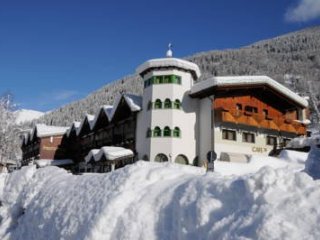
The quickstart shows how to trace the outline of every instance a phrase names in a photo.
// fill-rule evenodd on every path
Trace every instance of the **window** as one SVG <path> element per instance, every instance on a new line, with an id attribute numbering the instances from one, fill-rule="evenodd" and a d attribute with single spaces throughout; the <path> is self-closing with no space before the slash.
<path id="1" fill-rule="evenodd" d="M 277 144 L 277 137 L 273 136 L 267 136 L 267 144 L 266 142 L 267 145 L 276 146 Z"/>
<path id="2" fill-rule="evenodd" d="M 181 84 L 181 78 L 180 76 L 172 75 L 165 75 L 161 76 L 154 76 L 144 82 L 144 88 L 145 88 L 153 84 L 169 84 L 167 83 Z"/>
<path id="3" fill-rule="evenodd" d="M 163 83 L 170 83 L 170 75 L 166 75 L 165 77 L 164 75 L 164 79 Z"/>
<path id="4" fill-rule="evenodd" d="M 240 103 L 236 104 L 236 110 L 241 111 L 242 109 L 242 104 L 238 104 Z"/>
<path id="5" fill-rule="evenodd" d="M 245 106 L 245 111 L 247 112 L 254 113 L 258 113 L 258 111 L 257 107 L 249 106 Z"/>
<path id="6" fill-rule="evenodd" d="M 181 136 L 180 129 L 179 127 L 175 127 L 173 131 L 173 136 L 176 137 L 180 137 Z"/>
<path id="7" fill-rule="evenodd" d="M 176 76 L 174 75 L 170 75 L 170 83 L 176 83 Z"/>
<path id="8" fill-rule="evenodd" d="M 222 131 L 222 139 L 236 141 L 236 131 L 224 129 Z"/>
<path id="9" fill-rule="evenodd" d="M 158 99 L 155 101 L 154 108 L 157 109 L 161 109 L 162 107 L 162 103 L 160 99 Z"/>
<path id="10" fill-rule="evenodd" d="M 180 109 L 181 107 L 181 103 L 179 99 L 176 99 L 174 102 L 174 108 L 176 109 Z"/>
<path id="11" fill-rule="evenodd" d="M 167 108 L 172 108 L 172 104 L 170 99 L 165 99 L 164 104 L 164 108 L 169 109 Z"/>
<path id="12" fill-rule="evenodd" d="M 164 131 L 163 136 L 168 137 L 172 136 L 171 135 L 171 130 L 167 125 L 164 129 Z"/>
<path id="13" fill-rule="evenodd" d="M 147 134 L 147 138 L 150 138 L 152 134 L 152 130 L 149 128 L 148 127 Z"/>
<path id="14" fill-rule="evenodd" d="M 153 132 L 153 136 L 156 137 L 161 137 L 161 129 L 159 127 L 155 127 L 154 131 Z"/>
<path id="15" fill-rule="evenodd" d="M 255 135 L 253 133 L 249 133 L 245 132 L 242 134 L 242 141 L 244 142 L 251 143 L 255 143 Z"/>
<path id="16" fill-rule="evenodd" d="M 150 101 L 149 100 L 147 108 L 148 110 L 152 109 L 152 102 Z"/>

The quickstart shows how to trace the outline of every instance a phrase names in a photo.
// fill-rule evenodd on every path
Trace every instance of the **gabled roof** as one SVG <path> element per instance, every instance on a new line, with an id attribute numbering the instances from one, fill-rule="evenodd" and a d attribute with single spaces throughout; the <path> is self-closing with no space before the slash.
<path id="1" fill-rule="evenodd" d="M 303 107 L 308 107 L 308 103 L 305 99 L 271 78 L 266 76 L 225 76 L 221 77 L 212 77 L 206 80 L 197 83 L 193 85 L 189 94 L 192 97 L 196 97 L 206 95 L 210 95 L 214 89 L 221 87 L 229 87 L 227 86 L 234 87 L 240 86 L 247 87 L 245 86 L 263 85 L 267 86 L 281 94 L 297 104 Z"/>
<path id="2" fill-rule="evenodd" d="M 140 75 L 144 75 L 148 70 L 158 68 L 168 68 L 173 67 L 178 69 L 182 69 L 191 73 L 194 78 L 194 79 L 198 79 L 200 77 L 201 73 L 199 68 L 197 64 L 184 60 L 176 58 L 158 58 L 160 59 L 155 59 L 149 60 L 144 63 L 137 68 L 136 72 Z"/>
<path id="3" fill-rule="evenodd" d="M 33 138 L 40 137 L 38 138 L 45 137 L 54 136 L 66 134 L 65 133 L 68 131 L 69 127 L 51 126 L 50 126 L 43 124 L 36 124 L 33 129 L 31 133 L 30 131 L 30 134 L 28 134 L 30 142 L 31 141 L 35 139 Z"/>
<path id="4" fill-rule="evenodd" d="M 123 98 L 132 112 L 136 112 L 141 110 L 142 108 L 142 97 L 140 96 L 135 95 L 131 94 L 124 94 L 122 95 L 118 95 L 114 103 L 112 111 L 110 115 L 110 122 L 114 116 L 114 115 L 117 110 L 120 103 Z"/>
<path id="5" fill-rule="evenodd" d="M 22 138 L 22 144 L 26 145 L 33 140 L 38 137 L 39 138 L 44 137 L 55 136 L 64 135 L 69 129 L 69 127 L 54 126 L 50 126 L 43 124 L 36 124 L 33 128 L 33 129 L 24 134 Z"/>
<path id="6" fill-rule="evenodd" d="M 117 110 L 122 99 L 124 99 L 126 103 L 132 112 L 136 112 L 141 110 L 142 108 L 142 97 L 140 96 L 135 95 L 131 94 L 120 94 L 122 95 L 118 95 L 113 105 L 114 106 L 106 105 L 105 105 L 101 107 L 96 115 L 91 115 L 87 114 L 86 116 L 81 122 L 79 127 L 77 127 L 77 135 L 78 137 L 81 132 L 85 122 L 88 121 L 90 128 L 92 131 L 95 127 L 99 118 L 101 112 L 104 112 L 108 118 L 109 122 L 113 119 L 114 115 Z"/>
<path id="7" fill-rule="evenodd" d="M 80 126 L 81 122 L 77 121 L 74 121 L 71 126 L 68 130 L 67 132 L 67 136 L 69 137 L 73 129 L 77 132 L 77 130 Z"/>
<path id="8" fill-rule="evenodd" d="M 43 124 L 36 124 L 34 130 L 36 138 L 37 137 L 42 137 L 51 136 L 62 135 L 66 133 L 69 128 L 69 127 L 54 126 L 50 126 Z"/>
<path id="9" fill-rule="evenodd" d="M 99 109 L 98 114 L 96 114 L 92 124 L 92 129 L 94 129 L 95 128 L 98 121 L 100 117 L 101 113 L 104 113 L 110 123 L 111 119 L 111 115 L 113 108 L 113 106 L 109 105 L 105 105 L 103 106 Z"/>
<path id="10" fill-rule="evenodd" d="M 94 161 L 100 161 L 104 157 L 105 160 L 110 161 L 119 160 L 117 159 L 133 157 L 134 155 L 133 151 L 129 149 L 127 149 L 120 147 L 116 147 L 106 146 L 99 149 L 95 149 L 91 150 L 85 158 L 85 161 L 88 163 L 93 157 Z"/>
<path id="11" fill-rule="evenodd" d="M 85 118 L 82 120 L 80 125 L 77 129 L 77 133 L 78 137 L 80 133 L 81 133 L 82 129 L 84 126 L 85 122 L 88 122 L 90 130 L 92 129 L 93 122 L 95 118 L 95 116 L 94 115 L 86 114 Z"/>

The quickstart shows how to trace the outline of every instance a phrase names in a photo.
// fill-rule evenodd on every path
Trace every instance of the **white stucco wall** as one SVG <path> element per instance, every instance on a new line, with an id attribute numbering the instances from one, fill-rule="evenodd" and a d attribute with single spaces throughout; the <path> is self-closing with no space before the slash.
<path id="1" fill-rule="evenodd" d="M 267 137 L 269 134 L 262 133 L 257 131 L 258 132 L 250 132 L 255 134 L 255 143 L 251 143 L 243 142 L 242 137 L 242 132 L 248 132 L 250 131 L 237 131 L 236 134 L 236 141 L 222 139 L 222 129 L 227 129 L 229 128 L 225 128 L 215 127 L 215 150 L 217 153 L 218 157 L 220 156 L 221 152 L 234 153 L 240 153 L 252 155 L 262 155 L 267 156 L 273 148 L 273 146 L 269 145 L 267 145 Z M 235 129 L 231 129 L 229 130 L 233 130 Z M 278 141 L 279 143 L 279 138 Z"/>
<path id="2" fill-rule="evenodd" d="M 197 150 L 198 148 L 197 154 L 199 158 L 199 161 L 200 165 L 203 161 L 207 160 L 206 159 L 207 152 L 211 150 L 211 111 L 212 101 L 208 98 L 204 98 L 199 100 L 198 101 L 198 112 L 197 116 L 198 122 L 197 120 L 198 126 L 198 133 Z"/>
<path id="3" fill-rule="evenodd" d="M 196 154 L 196 137 L 197 129 L 196 120 L 197 100 L 192 99 L 187 95 L 193 83 L 193 79 L 190 73 L 173 69 L 174 70 L 156 70 L 149 73 L 143 79 L 148 79 L 153 76 L 162 75 L 170 75 L 172 74 L 181 76 L 181 84 L 174 84 L 170 83 L 166 84 L 154 84 L 149 86 L 144 89 L 143 100 L 143 110 L 138 114 L 137 121 L 137 139 L 136 148 L 138 153 L 138 157 L 141 158 L 145 155 L 148 155 L 150 161 L 154 161 L 156 154 L 163 153 L 173 162 L 178 155 L 182 154 L 187 157 L 189 164 L 192 164 Z M 167 126 L 172 130 L 176 127 L 180 127 L 181 137 L 155 137 L 147 138 L 147 131 L 149 127 L 153 130 L 156 126 L 160 127 L 163 135 L 163 129 Z M 178 98 L 181 102 L 181 109 L 147 109 L 149 101 L 155 102 L 159 98 L 163 104 L 166 97 L 172 101 Z"/>

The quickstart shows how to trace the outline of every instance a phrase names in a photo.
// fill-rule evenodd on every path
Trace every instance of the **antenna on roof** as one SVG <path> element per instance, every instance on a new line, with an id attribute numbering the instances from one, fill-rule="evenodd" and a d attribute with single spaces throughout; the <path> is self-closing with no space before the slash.
<path id="1" fill-rule="evenodd" d="M 172 48 L 172 44 L 170 42 L 168 45 L 168 49 L 166 53 L 166 57 L 171 58 L 173 55 L 172 49 L 170 48 Z"/>

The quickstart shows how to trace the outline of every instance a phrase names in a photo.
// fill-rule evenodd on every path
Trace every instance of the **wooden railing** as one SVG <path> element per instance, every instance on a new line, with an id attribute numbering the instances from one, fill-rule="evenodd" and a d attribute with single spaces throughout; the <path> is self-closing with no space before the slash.
<path id="1" fill-rule="evenodd" d="M 272 129 L 273 130 L 286 132 L 295 133 L 303 136 L 306 132 L 306 127 L 302 124 L 294 120 L 283 117 L 273 117 L 273 118 L 256 113 L 248 112 L 237 110 L 229 110 L 218 108 L 220 109 L 215 109 L 215 118 L 217 121 L 234 123 L 236 124 L 240 124 L 257 127 L 258 128 Z"/>

